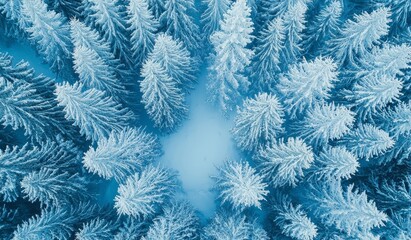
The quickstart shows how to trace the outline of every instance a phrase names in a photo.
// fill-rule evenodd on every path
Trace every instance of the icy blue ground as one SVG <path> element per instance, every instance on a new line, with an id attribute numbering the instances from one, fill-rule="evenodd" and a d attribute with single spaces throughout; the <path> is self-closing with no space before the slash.
<path id="1" fill-rule="evenodd" d="M 179 171 L 181 181 L 184 189 L 187 195 L 187 199 L 206 217 L 211 217 L 216 209 L 214 203 L 215 195 L 210 191 L 213 181 L 209 176 L 216 173 L 216 166 L 220 165 L 225 159 L 236 159 L 238 154 L 229 132 L 233 121 L 224 118 L 218 110 L 206 102 L 205 83 L 207 81 L 205 71 L 203 71 L 196 88 L 191 94 L 189 100 L 190 108 L 189 117 L 176 132 L 162 139 L 164 154 L 161 160 L 165 165 Z"/>

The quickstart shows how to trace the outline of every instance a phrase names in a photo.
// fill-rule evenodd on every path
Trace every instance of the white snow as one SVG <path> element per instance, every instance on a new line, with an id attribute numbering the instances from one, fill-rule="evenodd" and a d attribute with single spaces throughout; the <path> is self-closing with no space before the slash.
<path id="1" fill-rule="evenodd" d="M 209 177 L 217 173 L 216 168 L 227 159 L 238 159 L 239 155 L 232 140 L 229 131 L 232 126 L 232 120 L 225 118 L 219 110 L 206 101 L 207 97 L 205 84 L 207 80 L 204 70 L 199 79 L 199 82 L 196 88 L 191 94 L 189 98 L 190 110 L 189 117 L 176 132 L 161 139 L 164 151 L 164 154 L 160 160 L 164 165 L 179 171 L 179 176 L 186 194 L 186 199 L 207 218 L 212 217 L 216 208 L 214 200 L 216 196 L 211 190 L 214 181 Z"/>

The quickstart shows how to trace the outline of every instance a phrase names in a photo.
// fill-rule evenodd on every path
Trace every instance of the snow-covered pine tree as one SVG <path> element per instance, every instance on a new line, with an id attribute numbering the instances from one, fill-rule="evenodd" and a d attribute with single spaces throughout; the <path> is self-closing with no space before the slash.
<path id="1" fill-rule="evenodd" d="M 198 239 L 199 235 L 199 221 L 192 206 L 188 202 L 182 201 L 173 202 L 169 205 L 163 208 L 163 213 L 159 216 L 155 218 L 146 235 L 142 240 L 174 239 L 185 240 Z"/>
<path id="2" fill-rule="evenodd" d="M 285 37 L 285 31 L 283 22 L 282 18 L 278 17 L 269 22 L 265 29 L 263 29 L 256 41 L 255 55 L 253 59 L 253 65 L 252 63 L 253 71 L 252 76 L 254 80 L 256 86 L 257 85 L 258 89 L 264 90 L 272 88 L 274 83 L 276 82 L 276 78 L 277 74 L 281 71 L 280 64 L 281 51 L 284 45 Z"/>
<path id="3" fill-rule="evenodd" d="M 296 117 L 296 114 L 302 113 L 306 108 L 313 106 L 317 102 L 328 99 L 330 96 L 330 91 L 333 86 L 333 83 L 337 81 L 337 64 L 330 58 L 317 57 L 315 60 L 307 62 L 304 58 L 301 63 L 291 66 L 287 74 L 281 77 L 277 87 L 282 96 L 284 107 L 292 117 Z"/>
<path id="4" fill-rule="evenodd" d="M 391 9 L 393 22 L 390 24 L 398 28 L 397 30 L 400 30 L 409 27 L 410 20 L 411 14 L 410 15 L 411 9 L 411 3 L 407 0 L 373 0 L 374 4 L 375 2 L 377 6 L 384 6 Z"/>
<path id="5" fill-rule="evenodd" d="M 81 17 L 81 14 L 82 0 L 45 0 L 46 2 L 50 7 L 50 8 L 59 13 L 63 14 L 68 18 L 77 18 Z"/>
<path id="6" fill-rule="evenodd" d="M 218 174 L 212 178 L 216 180 L 215 187 L 219 193 L 219 197 L 221 200 L 221 204 L 228 203 L 232 206 L 233 209 L 242 210 L 251 207 L 261 208 L 261 202 L 265 200 L 266 195 L 268 194 L 267 185 L 263 180 L 263 176 L 259 175 L 254 168 L 253 168 L 246 162 L 226 161 L 224 165 L 218 168 Z"/>
<path id="7" fill-rule="evenodd" d="M 47 63 L 49 63 L 59 74 L 63 71 L 71 71 L 71 64 L 70 55 L 72 50 L 72 46 L 69 35 L 69 28 L 66 18 L 55 12 L 47 10 L 47 5 L 41 0 L 22 0 L 21 11 L 21 25 L 26 26 L 25 30 L 30 36 L 30 38 L 36 46 L 38 51 L 43 57 Z"/>
<path id="8" fill-rule="evenodd" d="M 224 15 L 224 19 L 220 23 L 221 30 L 214 33 L 211 37 L 211 41 L 214 48 L 215 56 L 213 56 L 212 64 L 210 67 L 210 81 L 208 85 L 208 90 L 210 93 L 210 100 L 218 105 L 224 113 L 230 112 L 240 99 L 242 93 L 246 92 L 250 84 L 248 78 L 244 73 L 245 69 L 250 63 L 254 52 L 246 47 L 252 40 L 253 23 L 250 16 L 251 10 L 247 5 L 246 0 L 237 0 Z"/>
<path id="9" fill-rule="evenodd" d="M 382 7 L 370 13 L 365 12 L 359 15 L 355 15 L 354 20 L 348 19 L 340 31 L 337 37 L 330 39 L 329 44 L 328 52 L 335 57 L 338 62 L 342 63 L 355 64 L 355 57 L 360 57 L 365 55 L 375 44 L 379 44 L 382 37 L 388 34 L 391 14 L 390 9 Z"/>
<path id="10" fill-rule="evenodd" d="M 275 187 L 279 187 L 289 185 L 296 186 L 298 182 L 304 175 L 303 170 L 309 168 L 314 160 L 314 155 L 311 148 L 304 143 L 301 139 L 295 138 L 289 138 L 286 143 L 282 138 L 277 142 L 272 143 L 263 148 L 260 149 L 255 158 L 256 159 L 261 173 L 269 182 L 269 183 Z"/>
<path id="11" fill-rule="evenodd" d="M 118 59 L 114 55 L 112 51 L 109 43 L 101 37 L 97 31 L 87 26 L 82 22 L 76 19 L 71 19 L 70 24 L 70 28 L 71 38 L 75 48 L 85 47 L 86 48 L 95 51 L 98 55 L 100 59 L 104 60 L 104 63 L 110 67 L 106 70 L 111 72 L 115 71 L 117 75 L 117 79 L 123 82 L 128 78 L 129 72 L 125 71 L 125 67 L 123 63 Z"/>
<path id="12" fill-rule="evenodd" d="M 164 12 L 165 8 L 165 1 L 163 0 L 148 0 L 149 10 L 153 12 L 155 18 L 158 19 L 159 19 L 162 13 Z"/>
<path id="13" fill-rule="evenodd" d="M 56 94 L 59 105 L 63 106 L 67 119 L 73 120 L 75 125 L 79 126 L 81 134 L 86 136 L 88 140 L 90 139 L 95 142 L 102 138 L 107 138 L 112 130 L 119 131 L 128 125 L 126 124 L 134 117 L 132 112 L 115 101 L 110 97 L 105 96 L 104 92 L 92 88 L 82 92 L 83 85 L 78 82 L 71 86 L 69 83 L 65 83 L 57 85 Z"/>
<path id="14" fill-rule="evenodd" d="M 0 151 L 0 195 L 5 202 L 11 202 L 16 200 L 21 194 L 20 183 L 24 176 L 43 167 L 46 168 L 59 168 L 68 170 L 67 168 L 77 163 L 79 158 L 78 154 L 79 150 L 74 145 L 71 141 L 64 141 L 62 138 L 58 137 L 56 142 L 49 140 L 40 143 L 40 147 L 27 144 L 27 143 L 21 147 L 13 146 L 14 147 L 8 146 L 2 151 Z"/>
<path id="15" fill-rule="evenodd" d="M 389 132 L 394 138 L 398 139 L 401 135 L 406 136 L 411 135 L 411 102 L 406 103 L 401 101 L 399 104 L 392 108 L 388 108 L 382 113 L 381 118 L 383 122 L 384 129 Z"/>
<path id="16" fill-rule="evenodd" d="M 161 65 L 161 67 L 165 69 L 167 75 L 169 75 L 173 81 L 177 83 L 178 88 L 182 89 L 184 93 L 192 89 L 195 82 L 196 81 L 195 74 L 197 70 L 197 64 L 193 57 L 190 56 L 190 52 L 183 46 L 182 42 L 177 39 L 174 39 L 170 36 L 166 34 L 161 33 L 156 36 L 155 44 L 153 50 L 149 55 L 149 59 Z"/>
<path id="17" fill-rule="evenodd" d="M 389 135 L 389 134 L 381 129 L 370 124 L 360 124 L 358 127 L 350 131 L 340 142 L 342 144 L 346 146 L 348 150 L 356 154 L 360 158 L 364 158 L 367 160 L 376 156 L 380 155 L 384 153 L 389 149 L 394 146 L 395 142 Z"/>
<path id="18" fill-rule="evenodd" d="M 371 183 L 367 189 L 367 191 L 371 193 L 376 202 L 379 207 L 387 212 L 393 213 L 398 212 L 409 212 L 411 209 L 411 175 L 406 175 L 403 177 L 401 176 L 390 179 L 384 177 L 378 178 L 380 177 L 371 176 L 369 182 Z"/>
<path id="19" fill-rule="evenodd" d="M 270 17 L 274 18 L 279 16 L 284 15 L 292 9 L 295 5 L 299 3 L 303 4 L 307 4 L 311 2 L 313 0 L 262 0 L 261 3 L 263 7 L 264 12 Z M 272 19 L 267 19 L 270 20 Z"/>
<path id="20" fill-rule="evenodd" d="M 283 130 L 282 125 L 284 121 L 284 114 L 282 106 L 275 95 L 265 93 L 261 93 L 252 98 L 247 98 L 244 102 L 242 108 L 238 109 L 234 127 L 231 131 L 236 142 L 239 147 L 245 150 L 253 150 L 258 148 L 259 146 L 264 145 L 268 142 L 274 141 L 276 136 Z"/>
<path id="21" fill-rule="evenodd" d="M 335 38 L 339 30 L 340 23 L 340 19 L 342 14 L 342 8 L 341 1 L 332 0 L 322 9 L 320 11 L 313 22 L 308 25 L 307 32 L 304 39 L 303 44 L 305 52 L 309 53 L 313 49 L 318 49 L 322 52 L 327 49 L 324 49 L 324 43 L 330 39 Z"/>
<path id="22" fill-rule="evenodd" d="M 294 205 L 291 201 L 287 195 L 279 194 L 274 199 L 274 204 L 272 207 L 276 215 L 274 222 L 279 226 L 281 230 L 284 235 L 293 239 L 302 240 L 313 240 L 317 235 L 317 227 L 306 214 L 301 205 Z"/>
<path id="23" fill-rule="evenodd" d="M 186 0 L 182 1 L 178 0 L 165 0 L 165 11 L 161 14 L 160 18 L 160 22 L 165 28 L 165 33 L 169 35 L 173 36 L 174 39 L 178 39 L 183 42 L 185 47 L 191 51 L 191 53 L 197 55 L 199 49 L 201 45 L 201 40 L 199 28 L 192 15 L 193 12 L 195 12 L 194 0 Z"/>
<path id="24" fill-rule="evenodd" d="M 390 77 L 404 77 L 404 70 L 411 68 L 411 46 L 406 44 L 396 45 L 388 44 L 384 44 L 381 48 L 377 47 L 373 48 L 370 54 L 365 55 L 363 58 L 359 59 L 359 68 L 355 73 L 356 78 L 362 78 L 377 76 L 386 75 Z M 408 87 L 411 84 L 411 83 L 408 83 Z"/>
<path id="25" fill-rule="evenodd" d="M 55 102 L 56 101 L 43 98 L 44 91 L 37 91 L 33 85 L 21 80 L 15 79 L 13 83 L 2 77 L 2 73 L 0 71 L 0 108 L 2 115 L 0 119 L 1 124 L 6 127 L 9 126 L 14 130 L 23 129 L 26 136 L 28 136 L 37 141 L 43 140 L 47 137 L 53 137 L 56 135 L 56 131 L 69 134 L 70 130 L 66 132 L 68 123 L 61 119 L 60 109 Z M 12 78 L 16 77 L 20 78 L 21 76 L 12 76 Z"/>
<path id="26" fill-rule="evenodd" d="M 22 19 L 22 15 L 21 10 L 22 0 L 7 0 L 9 1 L 2 0 L 0 3 L 0 15 L 2 16 L 0 22 L 1 29 L 0 33 L 5 36 L 12 38 L 19 38 L 24 35 L 23 30 L 28 25 Z"/>
<path id="27" fill-rule="evenodd" d="M 386 108 L 378 118 L 378 122 L 380 122 L 382 127 L 385 131 L 390 133 L 392 137 L 395 142 L 394 146 L 378 159 L 380 163 L 386 163 L 392 161 L 394 158 L 398 164 L 402 164 L 408 160 L 411 153 L 411 143 L 409 140 L 411 132 L 411 104 L 408 100 L 408 102 L 401 102 L 394 107 Z"/>
<path id="28" fill-rule="evenodd" d="M 229 240 L 233 239 L 240 240 L 267 240 L 269 239 L 264 229 L 259 226 L 253 221 L 250 222 L 246 217 L 240 213 L 232 213 L 221 211 L 216 214 L 212 220 L 204 229 L 205 239 L 212 240 Z"/>
<path id="29" fill-rule="evenodd" d="M 161 205 L 165 204 L 174 193 L 178 185 L 177 182 L 176 174 L 170 170 L 161 167 L 149 166 L 139 173 L 129 176 L 125 182 L 118 187 L 118 194 L 114 197 L 115 204 L 114 205 L 119 215 L 126 215 L 138 218 L 146 219 L 158 211 Z"/>
<path id="30" fill-rule="evenodd" d="M 87 22 L 97 27 L 100 33 L 104 38 L 111 46 L 115 54 L 115 56 L 122 60 L 126 65 L 132 69 L 133 63 L 131 56 L 129 37 L 127 32 L 126 21 L 126 13 L 125 9 L 120 6 L 120 0 L 86 0 L 84 16 L 85 14 Z"/>
<path id="31" fill-rule="evenodd" d="M 120 99 L 125 97 L 128 93 L 122 83 L 118 81 L 116 73 L 112 67 L 108 65 L 106 61 L 102 58 L 93 50 L 84 46 L 76 46 L 73 53 L 74 63 L 74 70 L 79 76 L 80 81 L 88 88 L 94 88 L 98 90 L 103 91 L 107 93 L 115 99 Z"/>
<path id="32" fill-rule="evenodd" d="M 150 222 L 147 221 L 134 218 L 126 218 L 122 223 L 121 227 L 119 227 L 117 232 L 114 237 L 114 240 L 141 240 L 143 236 L 147 233 L 149 226 Z"/>
<path id="33" fill-rule="evenodd" d="M 142 102 L 145 106 L 145 108 L 150 117 L 154 122 L 157 127 L 170 131 L 177 127 L 181 122 L 186 117 L 188 110 L 185 104 L 185 100 L 184 95 L 178 87 L 176 82 L 167 74 L 165 69 L 158 63 L 150 59 L 144 63 L 142 68 L 141 75 L 144 79 L 140 83 L 140 90 L 143 94 L 142 98 Z"/>
<path id="34" fill-rule="evenodd" d="M 283 49 L 282 47 L 283 56 L 283 60 L 289 64 L 296 62 L 300 57 L 302 50 L 303 31 L 305 28 L 306 21 L 305 19 L 305 15 L 308 9 L 307 4 L 303 1 L 297 1 L 293 6 L 289 7 L 289 10 L 282 15 L 285 33 L 285 41 Z M 286 2 L 291 2 L 287 0 Z"/>
<path id="35" fill-rule="evenodd" d="M 348 179 L 355 174 L 360 166 L 357 158 L 354 154 L 350 152 L 344 147 L 340 146 L 334 147 L 327 147 L 321 151 L 315 159 L 314 174 L 320 179 L 324 178 L 327 180 L 333 179 L 337 180 L 344 179 Z"/>
<path id="36" fill-rule="evenodd" d="M 132 46 L 131 49 L 136 66 L 142 64 L 146 58 L 149 52 L 151 52 L 154 46 L 155 37 L 159 24 L 157 20 L 153 15 L 148 5 L 147 0 L 131 0 L 127 8 L 127 15 L 128 17 L 127 22 L 128 26 L 127 30 L 131 33 L 130 41 Z"/>
<path id="37" fill-rule="evenodd" d="M 373 228 L 383 226 L 388 219 L 386 214 L 378 210 L 375 204 L 372 200 L 367 200 L 367 196 L 365 192 L 360 193 L 358 190 L 353 190 L 354 185 L 349 185 L 345 191 L 341 185 L 340 181 L 328 181 L 327 183 L 320 186 L 310 187 L 311 197 L 315 204 L 314 212 L 326 226 L 334 226 L 339 230 L 346 233 L 351 237 L 355 237 L 356 233 L 359 232 L 364 233 L 373 229 Z"/>
<path id="38" fill-rule="evenodd" d="M 56 239 L 67 240 L 71 239 L 75 226 L 85 220 L 93 218 L 93 215 L 98 214 L 96 205 L 82 202 L 77 202 L 76 205 L 70 205 L 55 207 L 43 208 L 40 213 L 21 223 L 14 232 L 12 240 L 33 239 Z"/>
<path id="39" fill-rule="evenodd" d="M 88 194 L 87 195 L 86 181 L 77 174 L 71 174 L 66 171 L 61 171 L 54 169 L 42 167 L 39 171 L 33 171 L 24 177 L 21 182 L 22 193 L 27 197 L 30 202 L 38 201 L 46 206 L 51 206 L 56 205 L 60 207 L 63 205 L 68 203 L 72 200 L 77 201 L 86 199 Z"/>
<path id="40" fill-rule="evenodd" d="M 88 171 L 92 173 L 96 173 L 100 176 L 106 179 L 115 178 L 117 182 L 120 182 L 130 175 L 134 173 L 145 165 L 161 155 L 161 146 L 156 137 L 151 134 L 147 133 L 142 129 L 129 128 L 127 127 L 119 132 L 117 131 L 112 131 L 108 138 L 101 138 L 97 143 L 97 148 L 95 149 L 92 147 L 86 152 L 83 158 L 83 164 Z"/>
<path id="41" fill-rule="evenodd" d="M 363 120 L 368 119 L 373 119 L 373 115 L 379 112 L 389 104 L 399 101 L 399 97 L 401 96 L 401 90 L 404 84 L 400 80 L 393 76 L 385 75 L 368 75 L 355 83 L 351 90 L 345 96 L 346 99 L 352 102 L 352 106 L 354 106 L 357 113 L 358 118 Z"/>
<path id="42" fill-rule="evenodd" d="M 112 224 L 114 223 L 100 218 L 96 218 L 83 224 L 82 227 L 75 233 L 76 240 L 112 240 L 114 236 L 114 233 L 116 229 L 116 224 Z"/>
<path id="43" fill-rule="evenodd" d="M 210 37 L 215 31 L 220 30 L 220 23 L 223 19 L 225 13 L 226 13 L 230 6 L 231 2 L 230 0 L 202 0 L 203 4 L 205 5 L 205 9 L 201 16 L 201 21 L 203 24 L 203 31 L 204 37 L 207 42 L 210 42 Z"/>
<path id="44" fill-rule="evenodd" d="M 353 127 L 355 114 L 344 106 L 337 106 L 333 103 L 324 103 L 320 104 L 317 104 L 313 107 L 308 109 L 305 116 L 301 121 L 297 123 L 297 128 L 296 132 L 305 142 L 310 143 L 314 146 L 318 147 L 328 143 L 328 141 L 340 139 L 342 137 Z"/>
<path id="45" fill-rule="evenodd" d="M 14 232 L 12 240 L 33 239 L 60 239 L 65 240 L 69 238 L 73 229 L 71 225 L 76 221 L 78 216 L 72 215 L 69 212 L 65 207 L 52 207 L 50 208 L 42 209 L 41 214 L 34 216 L 28 220 L 20 224 Z"/>

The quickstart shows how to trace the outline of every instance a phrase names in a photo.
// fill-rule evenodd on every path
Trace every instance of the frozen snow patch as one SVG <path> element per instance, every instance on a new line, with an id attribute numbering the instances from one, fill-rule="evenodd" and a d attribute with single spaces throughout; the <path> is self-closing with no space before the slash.
<path id="1" fill-rule="evenodd" d="M 226 119 L 219 111 L 206 101 L 205 86 L 203 78 L 196 90 L 192 92 L 189 100 L 190 108 L 189 119 L 185 121 L 181 127 L 174 133 L 162 139 L 164 154 L 160 161 L 169 167 L 177 170 L 183 186 L 187 198 L 192 204 L 196 208 L 208 218 L 213 215 L 216 207 L 214 201 L 216 197 L 211 190 L 213 184 L 213 180 L 209 178 L 216 173 L 216 167 L 227 159 L 235 159 L 239 157 L 234 143 L 231 138 L 230 130 L 232 126 L 232 120 Z"/>

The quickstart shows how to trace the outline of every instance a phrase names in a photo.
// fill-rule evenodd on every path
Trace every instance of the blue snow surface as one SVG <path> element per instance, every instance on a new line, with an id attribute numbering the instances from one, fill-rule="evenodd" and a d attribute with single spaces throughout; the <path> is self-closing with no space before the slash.
<path id="1" fill-rule="evenodd" d="M 187 200 L 207 218 L 212 217 L 215 212 L 216 207 L 215 203 L 216 195 L 212 190 L 214 180 L 209 177 L 216 174 L 218 165 L 229 159 L 234 160 L 238 159 L 240 155 L 231 137 L 230 130 L 233 124 L 233 117 L 228 118 L 224 117 L 218 109 L 207 101 L 206 87 L 207 75 L 207 71 L 202 71 L 195 90 L 190 95 L 189 100 L 190 109 L 188 118 L 176 132 L 162 138 L 161 142 L 163 146 L 164 154 L 160 160 L 165 165 L 178 171 Z"/>

